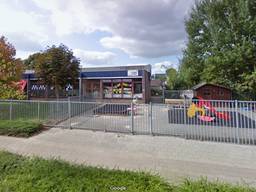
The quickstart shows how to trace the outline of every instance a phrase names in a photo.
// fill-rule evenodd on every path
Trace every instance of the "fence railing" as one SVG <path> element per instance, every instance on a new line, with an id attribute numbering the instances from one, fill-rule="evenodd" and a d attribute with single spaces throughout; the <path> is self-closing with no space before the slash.
<path id="1" fill-rule="evenodd" d="M 112 103 L 69 101 L 32 101 L 0 100 L 0 120 L 30 120 L 40 122 L 46 126 L 57 127 L 107 131 L 112 132 L 117 132 L 137 134 L 160 135 L 183 137 L 189 139 L 246 144 L 256 145 L 256 102 L 252 101 L 241 101 L 185 100 L 181 103 L 177 104 L 160 104 Z"/>

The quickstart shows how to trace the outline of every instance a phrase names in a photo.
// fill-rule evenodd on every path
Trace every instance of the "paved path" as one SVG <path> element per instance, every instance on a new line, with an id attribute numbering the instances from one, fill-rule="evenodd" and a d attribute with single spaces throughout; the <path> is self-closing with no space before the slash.
<path id="1" fill-rule="evenodd" d="M 68 130 L 55 128 L 28 139 L 0 136 L 0 149 L 25 155 L 35 155 L 47 158 L 56 157 L 73 162 L 96 166 L 101 166 L 111 168 L 115 168 L 137 170 L 146 170 L 154 173 L 158 173 L 169 181 L 175 181 L 188 176 L 194 178 L 202 176 L 206 176 L 212 179 L 221 179 L 230 182 L 245 182 L 256 187 L 256 146 L 251 146 L 215 143 L 186 140 L 172 137 L 157 137 L 138 135 L 134 136 L 130 135 L 88 131 L 82 130 Z"/>

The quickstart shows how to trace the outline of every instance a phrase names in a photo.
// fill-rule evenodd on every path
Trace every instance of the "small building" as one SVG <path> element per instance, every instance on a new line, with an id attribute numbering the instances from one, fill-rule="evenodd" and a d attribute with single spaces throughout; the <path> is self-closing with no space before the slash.
<path id="1" fill-rule="evenodd" d="M 123 102 L 130 102 L 135 98 L 142 103 L 148 103 L 150 100 L 150 89 L 151 69 L 151 65 L 131 65 L 129 66 L 101 67 L 95 67 L 93 68 L 89 67 L 81 69 L 79 76 L 75 84 L 67 83 L 67 86 L 60 92 L 60 97 L 64 98 L 70 96 L 76 96 L 80 98 L 80 100 L 87 101 Z M 27 81 L 27 85 L 26 90 L 28 98 L 55 98 L 54 87 L 45 85 L 40 80 L 40 78 L 36 77 L 33 70 L 31 70 L 24 72 L 23 79 Z"/>
<path id="2" fill-rule="evenodd" d="M 212 100 L 231 100 L 232 98 L 232 93 L 231 89 L 227 88 L 223 86 L 209 83 L 202 82 L 204 83 L 201 83 L 192 87 L 193 92 L 195 97 L 202 97 L 203 99 Z"/>

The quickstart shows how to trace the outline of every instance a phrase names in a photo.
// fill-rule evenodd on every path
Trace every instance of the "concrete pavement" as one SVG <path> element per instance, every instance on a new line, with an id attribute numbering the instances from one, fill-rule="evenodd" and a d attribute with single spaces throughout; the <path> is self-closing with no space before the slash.
<path id="1" fill-rule="evenodd" d="M 84 130 L 73 130 L 53 128 L 29 139 L 0 136 L 0 150 L 5 150 L 16 153 L 26 155 L 34 155 L 46 158 L 58 158 L 72 162 L 95 166 L 101 166 L 103 167 L 136 170 L 144 170 L 159 174 L 169 181 L 176 181 L 186 177 L 196 178 L 202 176 L 206 176 L 210 179 L 220 179 L 228 182 L 237 183 L 246 183 L 256 187 L 256 146 L 251 146 L 219 143 L 195 141 L 172 137 L 149 136 L 139 135 L 134 136 L 132 135 L 109 133 L 88 131 Z"/>

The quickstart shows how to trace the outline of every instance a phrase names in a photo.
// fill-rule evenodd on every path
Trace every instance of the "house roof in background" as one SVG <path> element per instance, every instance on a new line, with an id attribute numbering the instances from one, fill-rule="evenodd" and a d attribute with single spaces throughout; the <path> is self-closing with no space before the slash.
<path id="1" fill-rule="evenodd" d="M 196 90 L 204 86 L 209 85 L 219 87 L 230 90 L 231 89 L 224 86 L 211 83 L 203 82 L 200 83 L 192 87 L 192 90 Z"/>
<path id="2" fill-rule="evenodd" d="M 162 81 L 158 79 L 153 79 L 152 81 L 151 79 L 150 85 L 153 87 L 162 87 Z"/>

